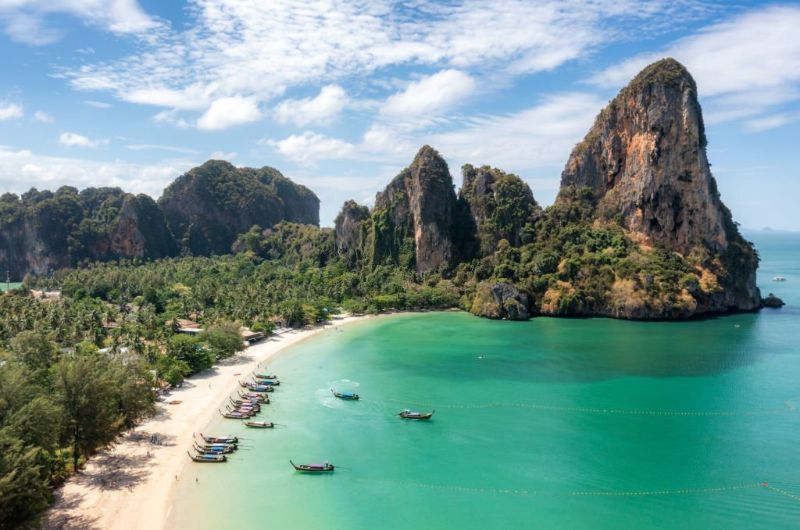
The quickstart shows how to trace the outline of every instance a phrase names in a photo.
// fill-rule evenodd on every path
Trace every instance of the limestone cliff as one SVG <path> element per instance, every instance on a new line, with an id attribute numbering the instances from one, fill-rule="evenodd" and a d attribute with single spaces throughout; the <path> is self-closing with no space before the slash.
<path id="1" fill-rule="evenodd" d="M 344 257 L 347 262 L 351 265 L 355 264 L 361 255 L 364 237 L 364 223 L 369 217 L 370 213 L 367 207 L 359 205 L 354 201 L 351 200 L 344 203 L 340 212 L 335 219 L 335 245 L 337 254 Z"/>
<path id="2" fill-rule="evenodd" d="M 533 223 L 541 214 L 542 210 L 535 200 L 529 186 L 519 177 L 488 166 L 476 168 L 467 163 L 462 169 L 463 181 L 459 195 L 467 204 L 476 228 L 480 247 L 479 252 L 482 257 L 494 252 L 499 241 L 504 239 L 514 246 L 518 246 L 532 237 Z"/>
<path id="3" fill-rule="evenodd" d="M 672 59 L 664 59 L 647 67 L 630 82 L 599 115 L 586 137 L 574 149 L 561 176 L 561 190 L 558 201 L 563 202 L 572 189 L 589 188 L 597 206 L 596 215 L 602 219 L 619 221 L 632 239 L 643 245 L 663 247 L 679 254 L 701 273 L 710 276 L 719 287 L 716 293 L 698 297 L 694 313 L 734 309 L 749 310 L 760 306 L 760 294 L 755 284 L 755 275 L 758 259 L 753 247 L 741 237 L 728 209 L 722 203 L 706 157 L 706 136 L 695 82 L 684 66 Z"/>
<path id="4" fill-rule="evenodd" d="M 211 160 L 183 175 L 166 188 L 158 202 L 166 217 L 170 228 L 183 249 L 197 255 L 228 254 L 238 235 L 247 231 L 254 225 L 270 227 L 284 220 L 307 224 L 319 224 L 319 198 L 306 188 L 293 183 L 273 168 L 238 168 L 225 161 Z"/>
<path id="5" fill-rule="evenodd" d="M 372 212 L 368 245 L 370 261 L 373 265 L 386 262 L 398 263 L 402 266 L 414 266 L 418 272 L 447 271 L 463 254 L 462 234 L 464 211 L 457 199 L 447 164 L 437 151 L 429 146 L 423 146 L 415 157 L 411 165 L 394 178 L 384 191 L 377 194 L 374 208 Z"/>

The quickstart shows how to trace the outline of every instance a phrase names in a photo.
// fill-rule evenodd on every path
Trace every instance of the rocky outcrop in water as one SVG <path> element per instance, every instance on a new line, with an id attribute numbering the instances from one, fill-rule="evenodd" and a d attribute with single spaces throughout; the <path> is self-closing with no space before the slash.
<path id="1" fill-rule="evenodd" d="M 473 314 L 484 317 L 494 319 L 527 320 L 530 316 L 528 305 L 528 297 L 514 286 L 503 282 L 497 283 L 483 283 L 478 285 L 476 293 L 471 305 L 470 310 Z"/>

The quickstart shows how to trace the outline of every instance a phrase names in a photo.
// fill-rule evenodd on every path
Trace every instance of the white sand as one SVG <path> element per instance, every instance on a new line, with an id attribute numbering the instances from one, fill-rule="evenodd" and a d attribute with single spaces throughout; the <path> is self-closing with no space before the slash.
<path id="1" fill-rule="evenodd" d="M 310 329 L 290 331 L 251 347 L 206 372 L 187 379 L 181 389 L 174 390 L 159 406 L 160 413 L 120 438 L 119 443 L 91 458 L 81 473 L 73 477 L 56 492 L 56 501 L 46 515 L 44 528 L 51 529 L 153 530 L 164 528 L 171 502 L 171 491 L 181 477 L 184 466 L 191 462 L 185 453 L 191 446 L 194 435 L 204 428 L 238 386 L 238 379 L 245 378 L 262 362 L 274 356 L 282 350 L 321 331 L 369 317 L 344 317 L 326 325 Z M 161 439 L 161 445 L 151 443 L 152 434 Z M 181 403 L 168 404 L 173 400 Z"/>

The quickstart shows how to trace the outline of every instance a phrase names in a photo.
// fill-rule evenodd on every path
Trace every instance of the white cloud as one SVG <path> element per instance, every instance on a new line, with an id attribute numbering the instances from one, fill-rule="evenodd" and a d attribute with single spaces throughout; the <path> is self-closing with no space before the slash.
<path id="1" fill-rule="evenodd" d="M 800 100 L 800 6 L 768 6 L 707 27 L 690 36 L 677 41 L 660 52 L 637 55 L 595 75 L 588 81 L 601 86 L 618 87 L 623 85 L 648 63 L 666 56 L 672 56 L 684 64 L 696 79 L 709 123 L 762 116 L 778 105 Z"/>
<path id="2" fill-rule="evenodd" d="M 109 143 L 107 139 L 99 140 L 92 140 L 85 136 L 71 132 L 65 132 L 60 134 L 58 141 L 62 145 L 69 147 L 75 147 L 94 148 L 100 145 Z"/>
<path id="3" fill-rule="evenodd" d="M 309 131 L 307 131 L 300 135 L 292 135 L 280 141 L 264 140 L 260 142 L 273 148 L 279 153 L 289 159 L 303 165 L 313 165 L 317 160 L 349 158 L 354 152 L 354 146 L 345 141 Z"/>
<path id="4" fill-rule="evenodd" d="M 469 74 L 456 70 L 448 69 L 411 83 L 406 89 L 391 96 L 387 99 L 381 110 L 382 114 L 394 117 L 405 118 L 414 118 L 419 116 L 432 114 L 436 115 L 456 106 L 460 101 L 474 93 L 476 89 L 476 82 Z"/>
<path id="5" fill-rule="evenodd" d="M 656 21 L 668 20 L 670 24 L 696 13 L 696 1 L 638 0 L 544 1 L 507 0 L 500 6 L 480 0 L 402 3 L 391 0 L 333 0 L 310 6 L 307 0 L 244 2 L 237 0 L 189 0 L 189 25 L 184 29 L 160 28 L 131 55 L 118 60 L 97 62 L 60 70 L 75 89 L 107 92 L 124 101 L 208 114 L 217 102 L 240 97 L 261 106 L 293 87 L 319 86 L 324 83 L 335 86 L 340 80 L 356 78 L 365 90 L 381 84 L 369 76 L 390 67 L 419 67 L 458 71 L 473 77 L 490 72 L 494 82 L 503 77 L 550 70 L 575 59 L 586 57 L 600 44 L 657 33 Z M 302 123 L 325 122 L 342 102 L 331 87 L 312 100 L 287 101 L 275 115 L 280 119 Z M 299 109 L 297 120 L 290 119 L 291 110 Z M 208 124 L 209 119 L 203 116 L 196 125 Z"/>
<path id="6" fill-rule="evenodd" d="M 253 99 L 245 98 L 238 96 L 217 99 L 213 102 L 205 113 L 198 119 L 197 128 L 205 130 L 216 130 L 225 128 L 258 120 L 262 116 L 257 104 Z"/>
<path id="7" fill-rule="evenodd" d="M 93 108 L 107 109 L 112 107 L 112 105 L 108 103 L 94 100 L 85 100 L 83 103 L 88 106 L 95 107 Z"/>
<path id="8" fill-rule="evenodd" d="M 152 144 L 132 144 L 125 147 L 130 150 L 138 151 L 149 150 L 165 151 L 186 154 L 199 154 L 199 151 L 189 148 L 166 145 Z"/>
<path id="9" fill-rule="evenodd" d="M 262 140 L 262 144 L 270 146 L 288 159 L 307 165 L 326 159 L 355 159 L 365 161 L 393 162 L 399 165 L 407 164 L 422 144 L 429 144 L 440 150 L 452 163 L 492 164 L 509 171 L 547 170 L 557 175 L 575 144 L 586 134 L 599 110 L 605 105 L 605 101 L 595 95 L 583 93 L 563 93 L 544 98 L 540 103 L 512 114 L 485 116 L 463 120 L 446 132 L 430 132 L 424 133 L 403 127 L 394 127 L 388 123 L 374 123 L 364 135 L 361 143 L 357 144 L 311 132 L 291 136 L 281 141 Z"/>
<path id="10" fill-rule="evenodd" d="M 752 120 L 745 121 L 745 128 L 750 131 L 755 132 L 759 132 L 783 126 L 783 125 L 800 120 L 800 115 L 787 113 L 779 113 Z"/>
<path id="11" fill-rule="evenodd" d="M 28 150 L 16 150 L 6 147 L 0 147 L 0 188 L 9 192 L 21 193 L 32 187 L 43 189 L 54 189 L 64 185 L 70 185 L 82 188 L 93 186 L 117 186 L 134 193 L 146 193 L 154 197 L 159 196 L 166 185 L 197 163 L 186 160 L 164 160 L 148 165 L 133 164 L 116 161 L 109 162 L 89 160 L 78 158 L 56 157 L 36 154 Z"/>
<path id="12" fill-rule="evenodd" d="M 60 39 L 62 35 L 58 29 L 48 26 L 48 16 L 67 14 L 81 19 L 88 23 L 114 33 L 125 34 L 137 34 L 163 27 L 163 24 L 146 14 L 136 0 L 52 0 L 48 1 L 28 0 L 7 0 L 0 3 L 0 21 L 9 37 L 16 41 L 33 45 L 49 44 Z"/>
<path id="13" fill-rule="evenodd" d="M 347 94 L 343 88 L 332 83 L 322 88 L 317 96 L 313 98 L 289 99 L 282 101 L 275 109 L 275 118 L 282 123 L 291 122 L 299 126 L 307 125 L 312 123 L 327 124 L 342 111 L 348 102 Z"/>
<path id="14" fill-rule="evenodd" d="M 36 111 L 33 116 L 36 121 L 43 123 L 53 123 L 54 119 L 51 115 L 45 112 L 41 111 Z"/>
<path id="15" fill-rule="evenodd" d="M 17 104 L 9 103 L 0 103 L 0 121 L 3 121 L 16 118 L 20 118 L 24 116 L 24 111 L 22 106 Z"/>

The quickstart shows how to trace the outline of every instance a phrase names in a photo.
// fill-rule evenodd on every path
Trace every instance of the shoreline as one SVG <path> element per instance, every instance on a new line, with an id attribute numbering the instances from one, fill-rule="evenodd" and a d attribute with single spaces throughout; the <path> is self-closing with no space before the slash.
<path id="1" fill-rule="evenodd" d="M 326 330 L 376 317 L 376 314 L 344 317 L 309 329 L 293 330 L 271 337 L 215 365 L 212 369 L 186 379 L 182 387 L 172 391 L 165 401 L 156 403 L 157 411 L 155 415 L 132 430 L 122 434 L 116 443 L 90 458 L 81 473 L 74 475 L 54 491 L 54 501 L 42 517 L 42 527 L 46 529 L 151 530 L 164 528 L 174 499 L 175 487 L 189 461 L 185 454 L 195 435 L 209 423 L 225 399 L 238 388 L 238 380 L 252 373 L 258 365 L 275 357 L 286 349 Z M 161 443 L 152 444 L 152 435 L 157 436 Z"/>

